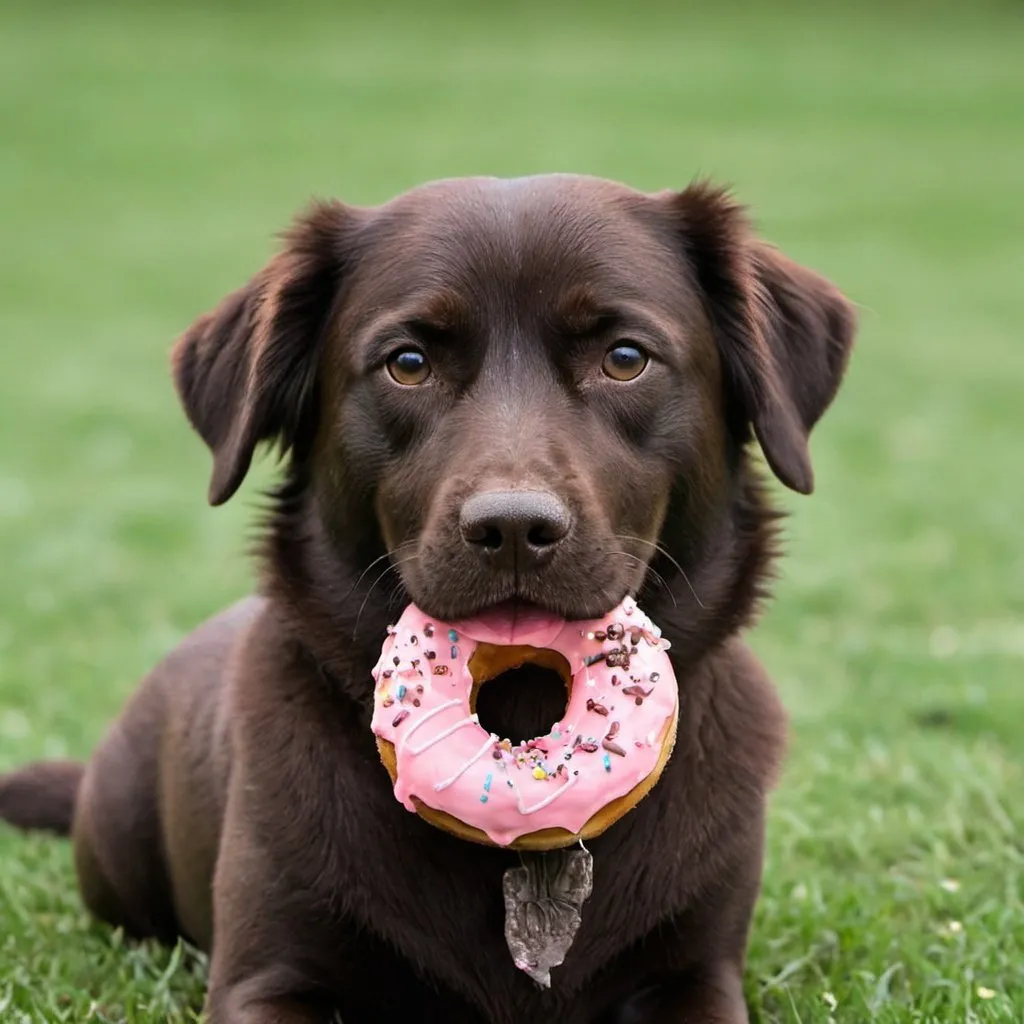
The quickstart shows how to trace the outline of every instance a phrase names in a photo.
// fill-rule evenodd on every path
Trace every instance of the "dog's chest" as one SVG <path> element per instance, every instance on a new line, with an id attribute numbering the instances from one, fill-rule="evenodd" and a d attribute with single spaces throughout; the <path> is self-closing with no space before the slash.
<path id="1" fill-rule="evenodd" d="M 608 970 L 620 953 L 654 927 L 667 914 L 668 879 L 660 877 L 656 862 L 638 861 L 635 855 L 653 817 L 654 806 L 636 809 L 628 826 L 593 842 L 594 888 L 583 906 L 580 928 L 563 964 L 552 971 L 552 988 L 543 989 L 516 967 L 506 942 L 503 874 L 521 863 L 517 853 L 469 844 L 436 830 L 397 804 L 389 790 L 374 786 L 374 799 L 364 799 L 346 831 L 358 848 L 351 850 L 353 867 L 361 865 L 351 903 L 361 925 L 398 951 L 413 972 L 458 993 L 489 1021 L 520 1021 L 542 1013 L 556 1012 L 566 1024 L 590 1021 L 617 985 Z"/>

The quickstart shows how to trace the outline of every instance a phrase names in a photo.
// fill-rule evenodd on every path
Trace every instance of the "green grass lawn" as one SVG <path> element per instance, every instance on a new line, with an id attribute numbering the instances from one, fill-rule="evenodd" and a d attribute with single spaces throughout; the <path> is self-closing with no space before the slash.
<path id="1" fill-rule="evenodd" d="M 863 334 L 844 391 L 813 440 L 819 492 L 810 499 L 787 498 L 789 553 L 775 603 L 753 637 L 793 713 L 792 757 L 772 807 L 765 885 L 752 940 L 748 990 L 755 1022 L 1024 1021 L 1024 338 L 1024 13 L 1019 5 L 951 13 L 852 5 L 847 16 L 814 7 L 713 8 L 718 14 L 621 4 L 574 14 L 512 5 L 346 14 L 341 4 L 231 13 L 170 4 L 144 15 L 125 6 L 41 4 L 0 10 L 0 756 L 0 771 L 39 755 L 86 755 L 140 675 L 186 631 L 250 586 L 245 530 L 266 465 L 227 508 L 206 508 L 207 456 L 180 413 L 168 379 L 167 349 L 178 331 L 262 264 L 286 219 L 314 193 L 373 203 L 429 177 L 579 169 L 659 189 L 704 173 L 733 184 L 766 235 L 837 281 L 863 308 Z M 204 965 L 188 952 L 129 946 L 81 912 L 66 844 L 0 832 L 0 1021 L 189 1021 L 201 1000 Z"/>

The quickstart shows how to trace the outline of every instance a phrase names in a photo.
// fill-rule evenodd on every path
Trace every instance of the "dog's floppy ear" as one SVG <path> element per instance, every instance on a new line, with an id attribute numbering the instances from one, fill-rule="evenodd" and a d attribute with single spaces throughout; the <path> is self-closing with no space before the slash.
<path id="1" fill-rule="evenodd" d="M 321 342 L 337 296 L 356 213 L 349 208 L 337 202 L 313 204 L 283 235 L 284 247 L 245 286 L 225 297 L 215 309 L 199 318 L 176 343 L 172 352 L 173 381 L 189 420 L 211 450 L 214 463 L 208 498 L 216 506 L 228 500 L 241 485 L 258 443 L 277 439 L 283 451 L 293 451 L 308 441 L 315 415 L 317 375 Z"/>
<path id="2" fill-rule="evenodd" d="M 698 183 L 671 197 L 687 254 L 703 292 L 719 346 L 727 391 L 727 406 L 734 429 L 746 440 L 751 425 L 773 473 L 789 488 L 808 495 L 813 489 L 813 474 L 808 446 L 809 433 L 833 400 L 846 368 L 857 328 L 853 305 L 824 277 L 795 263 L 753 235 L 742 207 L 732 201 L 724 190 Z"/>

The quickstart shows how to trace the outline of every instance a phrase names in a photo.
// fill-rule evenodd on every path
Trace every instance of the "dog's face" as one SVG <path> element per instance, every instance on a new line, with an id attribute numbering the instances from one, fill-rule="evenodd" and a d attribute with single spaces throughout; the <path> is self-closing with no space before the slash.
<path id="1" fill-rule="evenodd" d="M 659 546 L 691 554 L 707 547 L 732 498 L 739 455 L 753 429 L 775 474 L 797 491 L 812 488 L 807 435 L 834 396 L 853 340 L 850 306 L 830 284 L 753 239 L 740 210 L 707 186 L 652 196 L 597 179 L 551 176 L 511 181 L 473 179 L 434 183 L 372 210 L 319 205 L 295 224 L 280 255 L 251 283 L 193 326 L 175 348 L 175 378 L 189 417 L 215 453 L 211 500 L 219 504 L 238 488 L 258 442 L 277 438 L 309 471 L 312 502 L 327 535 L 361 551 L 367 566 L 382 545 L 397 566 L 408 595 L 429 614 L 452 621 L 510 601 L 534 605 L 569 619 L 598 616 L 641 587 Z"/>

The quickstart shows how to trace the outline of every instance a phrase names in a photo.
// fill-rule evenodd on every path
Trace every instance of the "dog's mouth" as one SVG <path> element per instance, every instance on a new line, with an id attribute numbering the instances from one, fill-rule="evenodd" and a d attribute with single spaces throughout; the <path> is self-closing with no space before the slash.
<path id="1" fill-rule="evenodd" d="M 542 648 L 551 643 L 564 626 L 566 621 L 562 616 L 531 603 L 515 600 L 493 605 L 478 612 L 473 616 L 460 619 L 452 624 L 456 630 L 476 637 L 479 641 L 499 646 L 523 645 Z"/>

